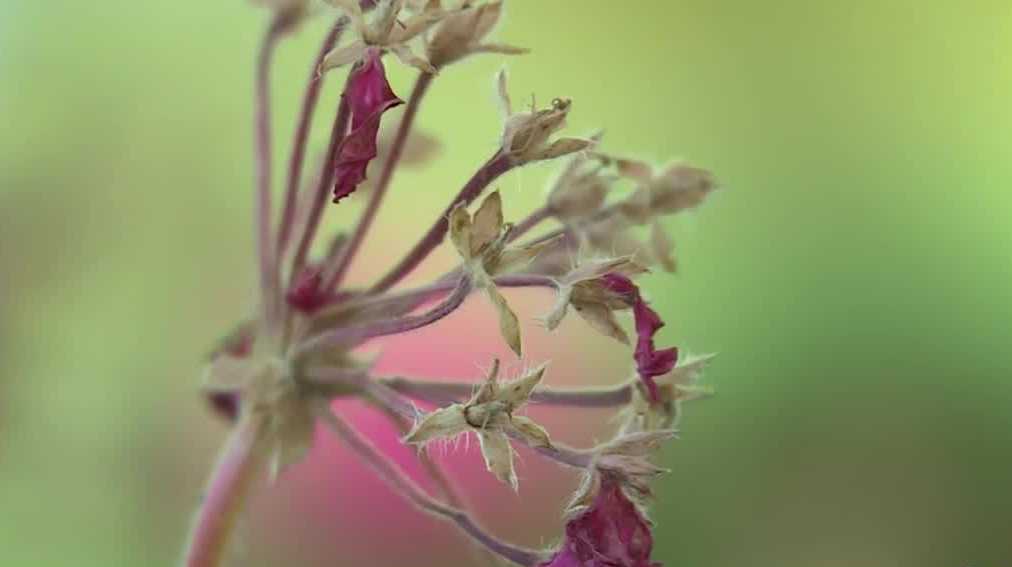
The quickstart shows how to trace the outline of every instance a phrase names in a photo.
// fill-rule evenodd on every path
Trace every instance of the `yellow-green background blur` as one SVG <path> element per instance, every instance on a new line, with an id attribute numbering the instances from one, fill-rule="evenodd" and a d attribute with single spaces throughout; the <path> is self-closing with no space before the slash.
<path id="1" fill-rule="evenodd" d="M 663 462 L 673 470 L 658 486 L 656 557 L 670 567 L 1012 566 L 1012 155 L 1012 6 L 1007 2 L 806 2 L 513 0 L 497 37 L 534 50 L 508 62 L 514 99 L 574 97 L 569 131 L 581 135 L 603 126 L 608 150 L 664 161 L 677 156 L 714 170 L 724 186 L 701 210 L 672 220 L 682 273 L 645 280 L 652 299 L 670 323 L 660 342 L 721 354 L 708 376 L 719 396 L 688 408 L 680 440 L 665 450 Z M 207 468 L 224 431 L 195 395 L 205 349 L 253 302 L 251 207 L 251 69 L 266 14 L 239 1 L 103 2 L 3 0 L 0 17 L 0 565 L 82 566 L 173 565 Z M 442 138 L 443 149 L 433 168 L 402 174 L 356 269 L 356 281 L 365 283 L 408 246 L 475 166 L 494 149 L 499 126 L 490 79 L 504 59 L 489 55 L 449 69 L 436 82 L 418 122 Z M 313 545 L 374 549 L 371 565 L 445 565 L 467 555 L 434 547 L 412 527 L 433 524 L 386 496 L 371 480 L 342 510 L 341 498 L 305 517 L 293 514 L 282 497 L 253 511 L 282 518 L 253 520 L 245 538 L 254 564 L 333 565 L 359 564 L 333 551 L 308 553 Z M 329 15 L 308 25 L 280 52 L 275 75 L 277 142 L 284 149 L 311 55 Z M 538 354 L 617 372 L 586 377 L 598 385 L 623 378 L 625 352 L 571 324 L 572 333 Z M 525 476 L 520 498 L 481 511 L 483 519 L 532 545 L 550 543 L 559 532 L 556 508 L 532 502 L 540 535 L 523 531 L 524 490 L 536 490 L 537 478 Z M 500 182 L 514 218 L 539 204 L 551 166 L 515 172 Z M 350 539 L 348 532 L 376 493 L 391 517 L 389 524 Z M 364 479 L 365 469 L 342 460 L 316 480 L 342 484 L 345 469 Z M 348 223 L 361 204 L 352 200 L 327 212 L 334 226 Z M 420 351 L 438 361 L 449 345 L 433 329 Z M 391 81 L 403 97 L 410 89 L 411 73 L 390 62 Z M 339 81 L 330 80 L 320 107 L 328 121 Z M 467 476 L 481 466 L 470 453 L 456 472 Z M 474 327 L 491 325 L 490 313 L 474 306 Z M 405 544 L 417 553 L 386 553 Z"/>

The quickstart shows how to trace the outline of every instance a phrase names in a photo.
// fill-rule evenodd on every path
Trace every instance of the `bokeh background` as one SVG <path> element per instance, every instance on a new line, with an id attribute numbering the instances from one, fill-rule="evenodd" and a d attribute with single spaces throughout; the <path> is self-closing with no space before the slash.
<path id="1" fill-rule="evenodd" d="M 660 341 L 720 355 L 708 375 L 719 396 L 687 408 L 680 439 L 662 455 L 672 472 L 657 486 L 657 558 L 671 566 L 995 566 L 1012 564 L 1012 328 L 1012 159 L 1012 7 L 1006 2 L 806 2 L 513 0 L 498 37 L 534 52 L 508 61 L 514 98 L 573 96 L 570 133 L 606 128 L 606 149 L 663 162 L 677 156 L 714 170 L 724 186 L 700 211 L 673 219 L 682 272 L 646 280 L 652 300 L 670 322 Z M 253 303 L 251 208 L 251 69 L 266 14 L 241 2 L 3 1 L 0 13 L 0 565 L 81 566 L 173 565 L 205 475 L 226 427 L 209 415 L 196 393 L 202 357 L 213 342 Z M 243 565 L 463 565 L 468 561 L 459 537 L 403 504 L 322 433 L 319 449 L 277 486 L 261 491 L 243 528 Z M 465 177 L 494 149 L 499 126 L 491 78 L 504 59 L 488 55 L 451 68 L 437 80 L 418 122 L 442 140 L 441 154 L 429 169 L 402 172 L 353 277 L 365 284 L 411 243 Z M 514 497 L 484 474 L 474 447 L 443 455 L 485 524 L 528 545 L 550 544 L 560 532 L 558 511 L 575 479 L 523 453 L 521 496 Z M 385 370 L 470 381 L 500 348 L 487 306 L 474 300 L 460 313 L 413 338 L 377 343 Z M 552 299 L 532 291 L 513 296 L 525 313 L 529 362 L 553 359 L 552 384 L 615 383 L 628 371 L 626 353 L 573 319 L 557 335 L 542 334 L 532 320 Z M 296 101 L 328 16 L 312 22 L 280 52 L 275 78 L 277 144 L 289 140 Z M 552 168 L 540 165 L 502 179 L 508 213 L 516 219 L 540 203 Z M 606 414 L 582 417 L 538 407 L 532 413 L 571 443 L 589 442 L 607 432 Z M 346 405 L 370 434 L 410 464 L 381 420 Z M 334 228 L 348 223 L 362 203 L 351 200 L 327 212 Z M 412 74 L 391 63 L 393 87 L 406 96 Z M 416 275 L 416 283 L 452 262 L 445 250 Z M 331 80 L 322 106 L 329 121 L 340 81 Z"/>

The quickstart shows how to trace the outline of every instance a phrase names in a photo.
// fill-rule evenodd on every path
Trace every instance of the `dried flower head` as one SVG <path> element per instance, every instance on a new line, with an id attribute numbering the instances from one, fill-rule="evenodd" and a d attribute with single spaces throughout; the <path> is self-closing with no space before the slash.
<path id="1" fill-rule="evenodd" d="M 261 0 L 274 11 L 258 57 L 255 100 L 258 305 L 211 354 L 205 374 L 204 399 L 233 428 L 210 480 L 189 540 L 185 562 L 188 567 L 219 567 L 238 513 L 258 473 L 276 477 L 312 449 L 317 424 L 335 436 L 416 507 L 457 526 L 485 552 L 525 567 L 652 567 L 650 526 L 643 511 L 660 468 L 650 460 L 672 436 L 681 403 L 707 393 L 695 384 L 709 357 L 679 361 L 678 348 L 655 348 L 655 335 L 665 324 L 633 280 L 645 272 L 647 263 L 674 269 L 673 245 L 659 222 L 664 216 L 698 206 L 715 185 L 708 171 L 673 165 L 658 172 L 644 163 L 600 152 L 600 135 L 587 139 L 558 137 L 572 106 L 568 99 L 555 99 L 549 107 L 514 112 L 507 92 L 505 71 L 498 75 L 498 87 L 506 117 L 497 149 L 469 177 L 420 239 L 371 287 L 351 287 L 345 282 L 400 165 L 411 162 L 414 120 L 431 83 L 454 62 L 476 53 L 516 54 L 523 50 L 487 40 L 502 13 L 502 1 L 465 2 L 446 10 L 438 0 L 327 0 L 342 11 L 320 48 L 302 101 L 280 214 L 273 211 L 270 92 L 273 51 L 305 13 L 306 1 Z M 519 318 L 506 297 L 517 286 L 557 291 L 556 303 L 543 322 L 556 330 L 571 308 L 598 331 L 628 346 L 637 377 L 612 388 L 556 390 L 544 385 L 544 364 L 511 380 L 500 380 L 498 359 L 478 385 L 376 375 L 371 361 L 359 352 L 370 340 L 409 333 L 448 318 L 479 290 L 495 305 L 500 335 L 518 357 L 523 353 Z M 430 442 L 474 435 L 479 441 L 486 469 L 516 492 L 515 443 L 526 445 L 541 457 L 581 472 L 584 480 L 568 516 L 563 546 L 550 555 L 497 539 L 468 513 L 435 462 L 426 460 L 426 469 L 443 493 L 430 495 L 346 421 L 331 403 L 338 398 L 357 398 L 397 424 L 406 443 L 423 448 Z M 521 411 L 532 401 L 551 406 L 612 408 L 624 419 L 618 437 L 600 446 L 583 449 L 567 447 Z M 505 221 L 502 195 L 490 188 L 498 178 L 526 164 L 570 155 L 544 206 L 514 224 Z M 310 131 L 323 81 L 341 66 L 348 69 L 323 160 L 307 185 L 301 178 Z M 403 102 L 389 85 L 382 58 L 389 52 L 420 71 L 393 135 L 379 139 L 384 113 Z M 357 224 L 334 234 L 323 236 L 328 197 L 337 203 L 367 183 L 367 171 L 373 161 L 379 166 Z M 418 287 L 397 288 L 448 236 L 462 262 L 447 274 Z M 521 242 L 521 237 L 552 217 L 562 226 Z M 617 315 L 632 312 L 635 343 Z M 437 409 L 423 415 L 409 398 L 433 404 Z M 414 54 L 411 42 L 425 42 L 427 60 Z M 646 244 L 635 231 L 646 224 L 653 230 Z M 357 36 L 342 46 L 339 39 L 349 26 Z M 616 191 L 616 184 L 635 184 L 632 195 Z M 368 23 L 364 11 L 377 10 Z"/>

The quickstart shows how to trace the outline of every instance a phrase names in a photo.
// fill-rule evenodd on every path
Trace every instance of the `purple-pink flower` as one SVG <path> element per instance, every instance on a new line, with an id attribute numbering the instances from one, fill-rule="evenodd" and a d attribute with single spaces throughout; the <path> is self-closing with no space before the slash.
<path id="1" fill-rule="evenodd" d="M 658 350 L 654 344 L 654 334 L 665 325 L 657 312 L 652 309 L 643 298 L 638 287 L 629 277 L 616 273 L 608 273 L 601 278 L 606 288 L 625 297 L 632 304 L 637 338 L 634 356 L 638 373 L 649 392 L 650 399 L 655 402 L 660 400 L 659 390 L 654 377 L 666 374 L 672 370 L 677 362 L 678 354 L 677 346 Z"/>
<path id="2" fill-rule="evenodd" d="M 366 171 L 369 163 L 377 154 L 377 139 L 382 113 L 403 103 L 392 90 L 387 80 L 379 50 L 370 49 L 365 54 L 358 66 L 353 70 L 346 89 L 345 96 L 351 112 L 351 129 L 342 143 L 336 165 L 333 199 L 335 203 L 354 192 L 357 187 L 366 177 Z"/>
<path id="3" fill-rule="evenodd" d="M 650 562 L 653 541 L 649 523 L 637 507 L 624 493 L 618 480 L 604 474 L 601 480 L 599 490 L 590 507 L 580 512 L 567 522 L 565 538 L 561 547 L 553 558 L 538 567 L 659 567 L 660 563 Z"/>

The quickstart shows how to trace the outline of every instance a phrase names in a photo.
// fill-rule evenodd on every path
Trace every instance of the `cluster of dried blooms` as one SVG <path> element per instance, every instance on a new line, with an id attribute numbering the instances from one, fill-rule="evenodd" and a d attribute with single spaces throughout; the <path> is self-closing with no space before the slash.
<path id="1" fill-rule="evenodd" d="M 505 120 L 498 149 L 476 170 L 412 249 L 370 288 L 358 289 L 343 285 L 348 270 L 388 190 L 398 165 L 428 156 L 411 126 L 432 81 L 454 63 L 477 53 L 520 54 L 526 50 L 486 40 L 504 8 L 501 1 L 466 2 L 450 7 L 436 0 L 329 0 L 337 16 L 312 66 L 291 151 L 283 202 L 277 215 L 273 211 L 269 81 L 274 47 L 311 12 L 306 0 L 263 0 L 273 13 L 256 67 L 257 233 L 261 299 L 256 315 L 240 324 L 210 357 L 204 389 L 212 406 L 233 425 L 193 527 L 185 560 L 192 567 L 220 565 L 236 518 L 255 478 L 266 471 L 273 477 L 305 456 L 318 423 L 330 430 L 418 508 L 459 526 L 490 563 L 506 561 L 531 567 L 650 566 L 652 528 L 645 512 L 652 480 L 663 471 L 650 461 L 662 443 L 673 437 L 680 404 L 707 393 L 697 382 L 710 357 L 680 357 L 676 347 L 658 348 L 653 337 L 664 323 L 633 280 L 654 266 L 674 272 L 673 247 L 660 219 L 699 205 L 715 185 L 708 172 L 681 164 L 660 169 L 602 151 L 599 137 L 558 137 L 573 106 L 569 99 L 555 99 L 547 108 L 512 109 L 504 72 L 497 79 Z M 501 378 L 497 359 L 478 385 L 376 375 L 354 352 L 370 339 L 409 332 L 440 321 L 480 290 L 494 307 L 502 339 L 519 358 L 523 344 L 519 317 L 509 304 L 506 289 L 538 286 L 557 296 L 553 309 L 539 318 L 548 329 L 555 329 L 571 310 L 600 332 L 630 347 L 632 378 L 608 389 L 554 389 L 544 385 L 545 365 L 511 379 Z M 563 466 L 582 470 L 583 481 L 565 515 L 560 544 L 551 550 L 530 549 L 498 540 L 470 517 L 451 485 L 425 453 L 427 443 L 474 434 L 489 472 L 517 491 L 513 445 L 522 444 Z M 398 424 L 442 489 L 434 495 L 420 488 L 330 407 L 333 399 L 351 396 L 360 398 Z M 612 441 L 586 449 L 568 448 L 522 412 L 528 402 L 567 407 L 613 407 L 621 417 L 621 426 Z M 515 224 L 505 220 L 502 194 L 490 187 L 497 178 L 529 163 L 566 158 L 543 206 Z M 325 77 L 347 68 L 322 168 L 307 184 L 301 179 L 308 135 Z M 447 236 L 462 259 L 458 267 L 425 286 L 393 291 Z M 324 211 L 359 189 L 366 205 L 356 227 L 316 245 Z M 383 56 L 389 53 L 419 71 L 416 84 L 406 102 L 396 95 L 386 79 Z M 392 139 L 379 135 L 387 110 L 406 104 Z M 632 342 L 616 312 L 631 312 L 636 339 Z M 528 236 L 553 218 L 558 228 Z M 356 37 L 339 46 L 346 31 Z M 423 413 L 414 402 L 435 408 Z"/>

